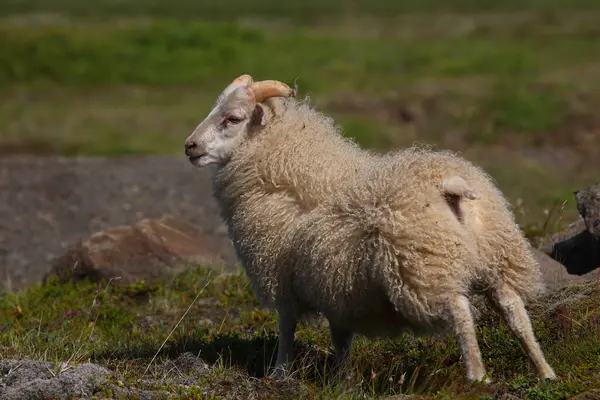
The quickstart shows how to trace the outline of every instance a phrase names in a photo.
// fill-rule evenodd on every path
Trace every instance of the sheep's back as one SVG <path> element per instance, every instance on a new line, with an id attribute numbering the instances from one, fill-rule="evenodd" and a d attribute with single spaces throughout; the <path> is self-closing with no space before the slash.
<path id="1" fill-rule="evenodd" d="M 400 152 L 397 156 L 410 166 L 406 169 L 414 171 L 413 174 L 407 174 L 408 178 L 422 183 L 414 185 L 430 196 L 440 192 L 443 179 L 452 175 L 461 176 L 481 197 L 476 200 L 462 199 L 461 206 L 464 216 L 464 225 L 468 230 L 476 246 L 481 272 L 487 280 L 488 285 L 496 285 L 499 278 L 509 283 L 525 300 L 535 297 L 542 288 L 539 266 L 532 253 L 530 246 L 516 222 L 510 206 L 492 178 L 481 168 L 449 151 L 431 152 L 414 149 L 408 149 Z M 434 185 L 428 189 L 422 186 Z"/>
<path id="2" fill-rule="evenodd" d="M 370 181 L 362 180 L 306 215 L 294 238 L 295 282 L 295 290 L 311 307 L 324 311 L 329 319 L 345 321 L 372 321 L 358 324 L 367 326 L 374 323 L 369 316 L 390 313 L 405 325 L 410 324 L 415 330 L 420 328 L 431 330 L 445 312 L 447 294 L 465 291 L 474 273 L 473 249 L 464 230 L 440 200 L 424 201 L 401 186 L 391 185 L 381 168 L 370 175 Z"/>

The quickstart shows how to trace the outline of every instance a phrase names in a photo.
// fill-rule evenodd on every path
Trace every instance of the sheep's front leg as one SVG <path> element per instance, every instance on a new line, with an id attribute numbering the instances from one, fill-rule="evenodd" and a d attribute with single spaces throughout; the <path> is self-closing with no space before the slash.
<path id="1" fill-rule="evenodd" d="M 501 311 L 504 318 L 525 349 L 530 359 L 536 368 L 538 375 L 545 379 L 556 379 L 555 373 L 550 365 L 546 361 L 540 346 L 535 337 L 531 323 L 523 302 L 519 295 L 507 285 L 503 284 L 493 292 L 491 299 Z"/>
<path id="2" fill-rule="evenodd" d="M 279 340 L 278 347 L 278 351 L 275 368 L 271 376 L 275 378 L 284 378 L 288 376 L 290 371 L 292 362 L 294 361 L 294 336 L 297 324 L 297 317 L 293 312 L 285 311 L 280 311 L 278 317 Z"/>
<path id="3" fill-rule="evenodd" d="M 334 348 L 337 366 L 341 366 L 347 360 L 349 356 L 351 351 L 351 347 L 353 339 L 353 332 L 344 328 L 335 325 L 330 322 L 330 330 L 331 340 Z"/>
<path id="4" fill-rule="evenodd" d="M 454 331 L 463 357 L 466 369 L 467 377 L 471 382 L 483 380 L 486 374 L 476 336 L 474 320 L 471 312 L 469 300 L 463 295 L 458 295 L 450 300 L 450 309 Z M 486 378 L 484 383 L 491 383 L 491 379 Z"/>

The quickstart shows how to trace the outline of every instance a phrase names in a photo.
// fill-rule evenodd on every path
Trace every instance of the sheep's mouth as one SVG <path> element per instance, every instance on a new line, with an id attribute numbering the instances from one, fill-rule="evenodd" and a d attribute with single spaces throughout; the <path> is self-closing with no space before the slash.
<path id="1" fill-rule="evenodd" d="M 197 167 L 202 167 L 208 163 L 206 162 L 209 158 L 207 153 L 204 153 L 200 155 L 189 156 L 188 159 L 191 164 Z"/>

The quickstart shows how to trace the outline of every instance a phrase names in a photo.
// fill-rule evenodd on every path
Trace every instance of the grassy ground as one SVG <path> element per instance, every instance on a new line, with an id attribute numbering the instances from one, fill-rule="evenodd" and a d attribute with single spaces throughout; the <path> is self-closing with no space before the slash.
<path id="1" fill-rule="evenodd" d="M 2 297 L 0 311 L 0 358 L 32 358 L 54 362 L 58 371 L 88 360 L 107 367 L 116 374 L 95 389 L 95 395 L 120 398 L 119 387 L 192 398 L 246 398 L 250 394 L 263 398 L 382 398 L 396 394 L 410 394 L 441 398 L 492 398 L 507 392 L 524 399 L 560 399 L 600 387 L 600 321 L 598 291 L 594 284 L 567 289 L 530 306 L 536 333 L 549 360 L 561 378 L 554 383 L 538 382 L 517 340 L 499 317 L 483 308 L 478 330 L 484 360 L 497 383 L 489 387 L 467 384 L 454 337 L 416 338 L 408 334 L 394 340 L 371 341 L 360 337 L 355 341 L 350 365 L 342 371 L 335 371 L 331 362 L 328 330 L 319 323 L 302 324 L 296 337 L 299 360 L 296 378 L 288 382 L 274 382 L 264 376 L 267 367 L 273 363 L 276 346 L 276 315 L 259 308 L 243 275 L 217 276 L 202 268 L 195 268 L 168 282 L 149 285 L 142 282 L 127 286 L 118 286 L 115 282 L 98 284 L 83 283 L 60 286 L 52 282 L 47 287 L 34 287 Z M 179 356 L 187 351 L 206 362 L 207 368 L 187 371 L 177 366 Z"/>
<path id="2" fill-rule="evenodd" d="M 488 170 L 515 206 L 520 220 L 534 236 L 549 211 L 567 201 L 561 214 L 567 223 L 576 215 L 572 191 L 600 181 L 600 116 L 600 2 L 588 0 L 457 1 L 308 1 L 301 7 L 278 1 L 247 1 L 193 2 L 189 0 L 143 1 L 12 0 L 0 2 L 0 155 L 20 153 L 57 153 L 73 156 L 159 154 L 181 155 L 182 143 L 230 80 L 245 72 L 259 79 L 278 79 L 291 83 L 297 78 L 300 97 L 307 95 L 324 111 L 335 117 L 349 135 L 365 146 L 385 150 L 421 141 L 456 150 Z M 206 398 L 255 392 L 263 397 L 284 398 L 382 397 L 396 393 L 420 393 L 442 397 L 493 397 L 505 392 L 528 398 L 558 399 L 587 390 L 599 380 L 598 308 L 592 295 L 575 299 L 557 313 L 547 312 L 556 297 L 534 307 L 536 332 L 563 380 L 552 384 L 536 382 L 514 338 L 496 317 L 486 316 L 480 331 L 485 359 L 501 382 L 491 388 L 469 387 L 464 381 L 455 344 L 448 338 L 418 339 L 408 335 L 392 342 L 357 340 L 349 384 L 336 383 L 325 359 L 329 340 L 323 328 L 304 326 L 297 337 L 303 367 L 300 379 L 283 385 L 261 378 L 275 350 L 275 316 L 258 308 L 242 276 L 210 278 L 200 269 L 165 285 L 149 286 L 142 283 L 126 288 L 93 285 L 36 287 L 0 298 L 0 357 L 29 357 L 71 363 L 90 359 L 114 369 L 119 379 L 97 389 L 107 397 L 124 383 L 139 387 L 142 375 L 155 377 L 148 389 Z M 168 361 L 185 350 L 197 354 L 212 367 L 195 378 L 209 394 L 200 395 Z M 187 316 L 177 323 L 197 294 L 202 292 Z"/>

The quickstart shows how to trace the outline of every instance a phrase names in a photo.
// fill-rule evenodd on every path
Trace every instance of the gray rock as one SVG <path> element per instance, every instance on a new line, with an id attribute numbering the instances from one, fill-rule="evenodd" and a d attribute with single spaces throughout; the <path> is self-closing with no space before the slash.
<path id="1" fill-rule="evenodd" d="M 81 364 L 65 369 L 61 372 L 56 370 L 56 366 L 52 363 L 32 360 L 0 360 L 0 397 L 4 400 L 33 400 L 49 398 L 65 399 L 78 398 L 89 398 L 97 386 L 103 383 L 110 374 L 108 370 L 95 364 L 87 363 Z"/>
<path id="2" fill-rule="evenodd" d="M 181 354 L 175 361 L 174 359 L 174 364 L 182 371 L 188 373 L 192 372 L 198 374 L 205 373 L 211 369 L 209 365 L 200 358 L 189 352 Z"/>
<path id="3" fill-rule="evenodd" d="M 597 184 L 590 187 L 574 192 L 579 212 L 582 217 L 589 232 L 598 237 L 600 237 L 600 184 Z"/>

